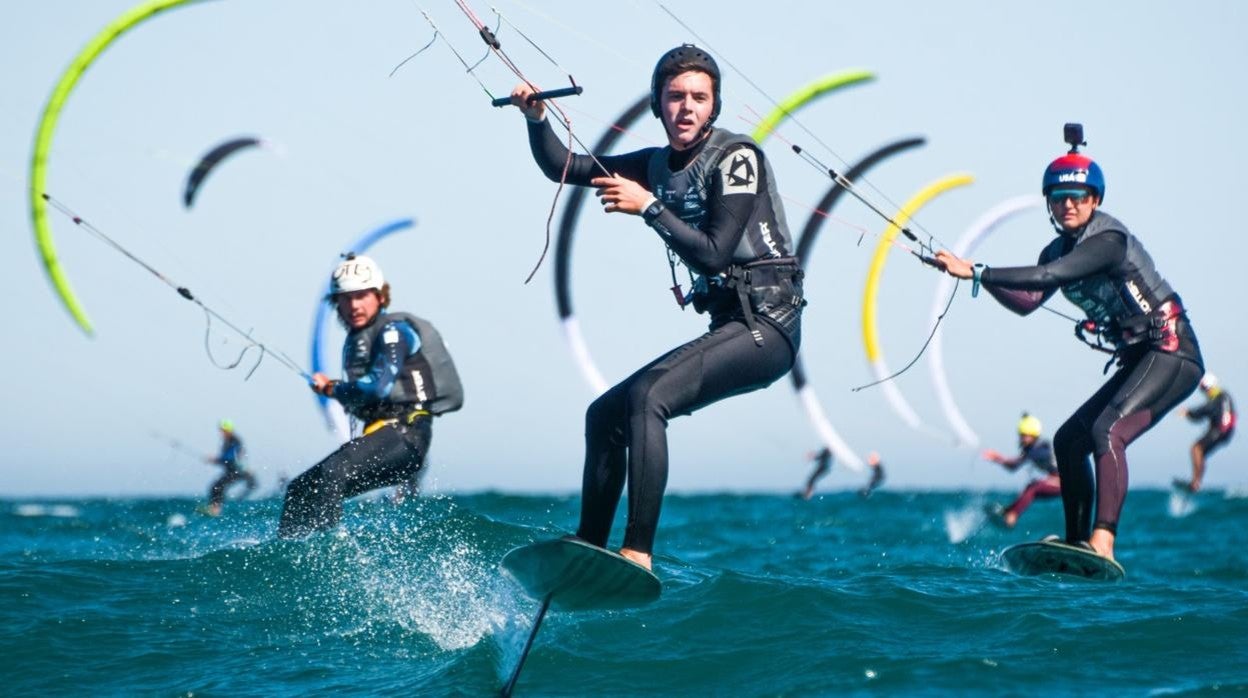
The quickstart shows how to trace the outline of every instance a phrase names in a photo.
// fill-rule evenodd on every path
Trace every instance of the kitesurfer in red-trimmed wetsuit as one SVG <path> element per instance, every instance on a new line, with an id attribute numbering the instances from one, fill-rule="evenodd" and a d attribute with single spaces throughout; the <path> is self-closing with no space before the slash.
<path id="1" fill-rule="evenodd" d="M 1053 440 L 1061 478 L 1067 543 L 1087 545 L 1099 554 L 1112 559 L 1120 514 L 1128 487 L 1127 447 L 1194 391 L 1204 370 L 1200 349 L 1177 292 L 1161 277 L 1141 242 L 1121 222 L 1098 209 L 1105 195 L 1105 181 L 1099 165 L 1076 151 L 1082 136 L 1081 127 L 1069 153 L 1056 159 L 1045 169 L 1042 187 L 1058 237 L 1045 246 L 1035 267 L 985 267 L 942 250 L 935 256 L 949 274 L 981 284 L 1004 306 L 1023 316 L 1032 312 L 1059 290 L 1088 316 L 1080 326 L 1108 342 L 1120 368 L 1057 431 Z"/>
<path id="2" fill-rule="evenodd" d="M 1012 472 L 1029 463 L 1041 472 L 1041 478 L 1030 481 L 1014 502 L 1000 512 L 1002 522 L 1011 529 L 1016 525 L 1019 518 L 1035 499 L 1055 498 L 1061 495 L 1061 482 L 1052 445 L 1047 439 L 1041 439 L 1042 425 L 1036 417 L 1024 413 L 1018 425 L 1019 454 L 1011 458 L 991 449 L 985 449 L 982 453 L 983 458 L 1000 464 Z"/>
<path id="3" fill-rule="evenodd" d="M 1192 477 L 1190 481 L 1175 479 L 1175 485 L 1194 493 L 1200 490 L 1204 475 L 1206 458 L 1216 449 L 1229 443 L 1234 433 L 1237 417 L 1231 396 L 1221 388 L 1216 377 L 1211 373 L 1206 373 L 1200 383 L 1200 388 L 1205 394 L 1208 400 L 1204 405 L 1194 409 L 1180 408 L 1180 414 L 1193 422 L 1208 421 L 1208 428 L 1204 435 L 1191 447 Z"/>

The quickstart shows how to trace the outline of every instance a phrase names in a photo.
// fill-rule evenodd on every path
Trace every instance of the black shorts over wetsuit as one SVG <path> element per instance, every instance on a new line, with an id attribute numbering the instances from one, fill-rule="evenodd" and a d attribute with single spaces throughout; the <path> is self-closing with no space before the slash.
<path id="1" fill-rule="evenodd" d="M 1200 350 L 1179 298 L 1155 270 L 1151 259 L 1122 223 L 1098 210 L 1086 226 L 1072 234 L 1062 234 L 1043 250 L 1037 266 L 984 269 L 981 278 L 985 288 L 1005 306 L 1023 315 L 1032 312 L 1059 289 L 1107 332 L 1108 338 L 1115 343 L 1119 369 L 1056 432 L 1054 440 L 1066 518 L 1066 538 L 1070 541 L 1087 541 L 1094 526 L 1115 534 L 1128 486 L 1126 447 L 1194 391 L 1204 371 Z M 1090 460 L 1095 456 L 1095 476 Z"/>
<path id="2" fill-rule="evenodd" d="M 598 157 L 610 172 L 642 184 L 666 208 L 645 214 L 646 222 L 692 271 L 699 274 L 692 297 L 696 310 L 710 314 L 709 332 L 660 356 L 597 398 L 587 410 L 581 517 L 577 535 L 595 545 L 606 546 L 615 513 L 627 479 L 629 508 L 623 547 L 651 553 L 668 473 L 667 424 L 674 417 L 688 414 L 722 399 L 763 388 L 785 375 L 793 365 L 800 341 L 801 277 L 769 168 L 757 146 L 742 137 L 715 129 L 698 145 L 686 151 L 652 148 L 623 155 Z M 569 153 L 545 121 L 529 123 L 530 144 L 536 161 L 548 177 L 558 182 Z M 590 157 L 572 156 L 565 181 L 588 187 L 591 179 L 604 174 Z"/>

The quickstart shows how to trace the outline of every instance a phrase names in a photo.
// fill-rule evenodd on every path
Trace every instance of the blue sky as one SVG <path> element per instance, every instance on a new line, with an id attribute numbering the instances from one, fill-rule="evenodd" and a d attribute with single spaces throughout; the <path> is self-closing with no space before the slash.
<path id="1" fill-rule="evenodd" d="M 219 0 L 163 14 L 122 38 L 87 72 L 63 112 L 48 170 L 51 193 L 226 316 L 304 363 L 316 296 L 337 253 L 365 230 L 397 217 L 414 215 L 420 224 L 375 248 L 400 308 L 430 318 L 446 337 L 465 381 L 466 407 L 436 424 L 430 477 L 441 490 L 571 491 L 579 488 L 583 411 L 592 395 L 573 366 L 556 320 L 550 259 L 530 285 L 522 281 L 539 255 L 554 188 L 531 163 L 519 114 L 491 107 L 441 42 L 387 78 L 392 68 L 433 36 L 414 2 L 351 3 Z M 670 3 L 671 9 L 774 99 L 828 72 L 867 67 L 879 78 L 808 107 L 798 118 L 836 152 L 826 153 L 792 124 L 781 133 L 827 161 L 854 160 L 894 138 L 923 134 L 929 144 L 877 168 L 870 181 L 898 204 L 938 177 L 967 171 L 976 182 L 932 201 L 918 217 L 923 229 L 951 245 L 981 212 L 1008 198 L 1036 192 L 1045 163 L 1062 152 L 1061 124 L 1080 120 L 1108 181 L 1105 209 L 1131 226 L 1186 302 L 1210 366 L 1234 394 L 1244 379 L 1240 269 L 1247 247 L 1233 220 L 1248 143 L 1241 129 L 1248 7 L 1229 2 L 1114 2 L 1063 6 L 1009 3 Z M 297 376 L 269 359 L 252 376 L 216 370 L 205 356 L 203 314 L 137 267 L 53 212 L 60 259 L 98 331 L 88 340 L 62 311 L 40 269 L 27 212 L 26 177 L 37 119 L 56 79 L 84 43 L 131 2 L 55 1 L 7 5 L 0 27 L 0 188 L 9 288 L 2 358 L 10 376 L 0 416 L 7 439 L 0 493 L 19 495 L 199 492 L 214 470 L 170 449 L 155 431 L 209 454 L 219 417 L 233 418 L 266 485 L 311 466 L 335 445 Z M 894 486 L 947 488 L 1021 486 L 1023 480 L 901 424 L 878 391 L 849 392 L 868 379 L 858 311 L 872 243 L 850 226 L 828 222 L 810 264 L 803 359 L 835 426 L 857 451 L 881 450 Z M 1009 448 L 1018 412 L 1028 408 L 1052 430 L 1101 383 L 1102 358 L 1074 341 L 1069 323 L 1047 314 L 1021 319 L 964 289 L 945 323 L 946 368 L 963 414 L 991 447 Z M 673 307 L 662 244 L 638 219 L 583 213 L 573 262 L 577 311 L 599 366 L 611 381 L 703 329 L 705 319 Z M 566 102 L 577 134 L 587 142 L 648 86 L 650 68 L 664 49 L 694 38 L 652 3 L 498 2 L 494 5 L 585 86 L 585 95 Z M 788 490 L 806 475 L 805 453 L 818 443 L 786 381 L 672 423 L 672 490 Z M 893 367 L 904 365 L 922 343 L 937 274 L 897 255 L 886 268 L 879 310 L 884 351 Z M 1187 448 L 1199 429 L 1172 416 L 1131 448 L 1132 483 L 1160 485 L 1187 471 Z M 767 147 L 796 233 L 829 182 L 775 140 Z M 239 134 L 258 134 L 281 147 L 243 154 L 213 174 L 190 213 L 180 206 L 181 187 L 193 161 L 216 142 Z M 982 247 L 977 259 L 995 265 L 1028 264 L 1053 233 L 1041 213 L 1012 220 Z M 725 65 L 723 127 L 747 133 L 769 100 Z M 460 52 L 479 58 L 484 48 L 453 2 L 422 3 Z M 498 37 L 533 81 L 557 86 L 566 78 L 506 26 Z M 926 423 L 945 428 L 922 362 L 896 382 Z M 1243 483 L 1242 445 L 1236 442 L 1210 464 L 1211 485 Z M 477 71 L 493 92 L 503 95 L 515 81 L 493 57 Z M 836 215 L 878 233 L 884 226 L 863 206 L 845 201 Z M 646 120 L 622 147 L 642 148 L 662 139 L 657 122 Z M 862 476 L 838 470 L 828 487 L 858 486 Z M 222 356 L 240 346 L 223 332 L 209 338 Z M 472 3 L 492 23 L 490 4 Z"/>

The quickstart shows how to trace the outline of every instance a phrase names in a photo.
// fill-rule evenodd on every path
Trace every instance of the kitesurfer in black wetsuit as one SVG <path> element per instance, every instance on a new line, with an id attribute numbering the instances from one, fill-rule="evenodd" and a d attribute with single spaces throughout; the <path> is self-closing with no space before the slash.
<path id="1" fill-rule="evenodd" d="M 693 412 L 725 398 L 764 388 L 791 370 L 800 341 L 802 277 L 771 170 L 761 150 L 748 138 L 712 126 L 721 108 L 719 69 L 710 55 L 693 45 L 683 45 L 662 55 L 651 77 L 651 109 L 665 129 L 669 145 L 616 156 L 571 156 L 545 118 L 545 104 L 526 100 L 533 90 L 527 83 L 515 87 L 510 99 L 526 116 L 531 150 L 542 171 L 552 180 L 596 188 L 605 211 L 639 216 L 697 277 L 688 297 L 674 286 L 682 308 L 687 301 L 710 317 L 709 332 L 656 358 L 594 401 L 586 413 L 586 455 L 578 536 L 595 545 L 606 546 L 614 514 L 627 479 L 628 517 L 621 553 L 648 568 L 668 473 L 667 426 L 670 419 Z"/>
<path id="2" fill-rule="evenodd" d="M 219 516 L 222 510 L 228 487 L 236 482 L 246 482 L 246 489 L 241 498 L 247 497 L 254 491 L 257 485 L 256 478 L 243 467 L 242 460 L 244 449 L 242 441 L 235 431 L 233 422 L 229 419 L 223 419 L 219 424 L 219 429 L 222 439 L 222 445 L 218 456 L 206 459 L 211 463 L 222 466 L 224 471 L 220 477 L 211 484 L 209 492 L 209 501 L 203 512 L 213 516 Z"/>
<path id="3" fill-rule="evenodd" d="M 993 449 L 984 449 L 981 455 L 985 459 L 999 464 L 1012 472 L 1029 463 L 1042 474 L 1040 478 L 1030 481 L 1014 502 L 1004 509 L 995 504 L 1002 521 L 1007 528 L 1013 528 L 1021 516 L 1035 499 L 1055 498 L 1061 496 L 1061 481 L 1052 445 L 1048 440 L 1041 438 L 1042 426 L 1040 419 L 1025 413 L 1018 424 L 1019 453 L 1013 457 L 1007 457 Z"/>
<path id="4" fill-rule="evenodd" d="M 1095 332 L 1098 347 L 1107 342 L 1120 368 L 1055 432 L 1054 443 L 1061 480 L 1068 543 L 1088 545 L 1101 555 L 1112 559 L 1118 524 L 1128 485 L 1126 448 L 1195 390 L 1204 369 L 1199 346 L 1179 296 L 1160 275 L 1140 241 L 1119 221 L 1098 209 L 1105 195 L 1105 181 L 1099 165 L 1077 152 L 1083 136 L 1081 127 L 1073 137 L 1068 129 L 1069 153 L 1053 161 L 1044 171 L 1042 187 L 1058 237 L 1043 248 L 1036 267 L 985 267 L 942 250 L 935 256 L 949 274 L 981 284 L 1003 305 L 1021 315 L 1030 314 L 1059 290 L 1088 316 L 1076 328 L 1076 333 Z M 1095 457 L 1095 476 L 1089 457 Z"/>
<path id="5" fill-rule="evenodd" d="M 867 463 L 871 470 L 871 477 L 866 486 L 858 490 L 859 497 L 867 498 L 871 496 L 873 492 L 881 486 L 885 480 L 885 473 L 880 455 L 876 452 L 872 452 L 868 454 Z"/>
<path id="6" fill-rule="evenodd" d="M 1205 460 L 1215 449 L 1228 444 L 1233 435 L 1237 417 L 1231 397 L 1219 384 L 1216 377 L 1211 373 L 1206 373 L 1198 385 L 1208 399 L 1204 405 L 1194 409 L 1180 408 L 1180 414 L 1193 422 L 1208 421 L 1208 428 L 1204 435 L 1191 447 L 1192 477 L 1190 481 L 1175 479 L 1175 485 L 1194 493 L 1200 490 L 1205 470 Z"/>
<path id="7" fill-rule="evenodd" d="M 279 537 L 294 538 L 336 525 L 341 518 L 344 500 L 371 490 L 411 482 L 424 465 L 431 439 L 433 417 L 462 407 L 463 393 L 455 367 L 437 330 L 426 320 L 406 313 L 384 312 L 390 301 L 390 288 L 377 264 L 369 257 L 348 255 L 332 274 L 330 302 L 335 306 L 339 319 L 348 329 L 343 356 L 345 379 L 338 381 L 317 372 L 312 389 L 337 401 L 364 426 L 362 435 L 348 442 L 288 484 L 278 532 Z"/>
<path id="8" fill-rule="evenodd" d="M 817 481 L 825 476 L 830 472 L 833 462 L 833 455 L 829 447 L 825 447 L 819 451 L 807 454 L 807 459 L 815 462 L 815 466 L 808 478 L 804 488 L 797 496 L 807 501 L 812 497 Z"/>

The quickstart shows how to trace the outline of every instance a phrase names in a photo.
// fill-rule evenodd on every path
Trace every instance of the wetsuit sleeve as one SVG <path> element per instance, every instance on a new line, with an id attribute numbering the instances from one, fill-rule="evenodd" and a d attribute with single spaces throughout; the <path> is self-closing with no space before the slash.
<path id="1" fill-rule="evenodd" d="M 1216 412 L 1220 412 L 1220 408 L 1217 407 L 1216 401 L 1209 401 L 1197 408 L 1188 410 L 1188 418 L 1192 421 L 1199 421 L 1203 419 L 1209 419 L 1213 418 Z"/>
<path id="2" fill-rule="evenodd" d="M 530 147 L 535 160 L 547 178 L 556 182 L 560 181 L 569 152 L 566 146 L 556 135 L 547 118 L 538 122 L 528 121 L 528 132 Z M 621 155 L 598 155 L 597 159 L 613 173 L 640 183 L 644 188 L 651 189 L 647 179 L 647 166 L 655 148 L 650 148 Z M 574 154 L 568 166 L 566 182 L 574 185 L 591 186 L 589 181 L 604 174 L 589 155 Z"/>
<path id="3" fill-rule="evenodd" d="M 1001 267 L 985 269 L 980 277 L 983 285 L 1001 304 L 1017 314 L 1024 315 L 1031 313 L 1051 297 L 1061 286 L 1095 274 L 1107 272 L 1121 264 L 1126 256 L 1126 238 L 1120 233 L 1112 231 L 1096 236 L 1077 246 L 1067 254 L 1058 256 L 1050 246 L 1044 250 L 1037 265 L 1029 267 Z"/>
<path id="4" fill-rule="evenodd" d="M 1097 235 L 1075 247 L 1068 253 L 1049 262 L 1027 267 L 991 267 L 984 270 L 981 276 L 982 284 L 1005 289 L 1044 291 L 1055 291 L 1062 286 L 1096 274 L 1109 272 L 1124 261 L 1126 253 L 1126 239 L 1121 233 L 1111 231 Z"/>
<path id="5" fill-rule="evenodd" d="M 708 199 L 705 229 L 696 228 L 684 222 L 673 212 L 667 209 L 647 222 L 692 269 L 702 274 L 717 274 L 729 266 L 751 215 L 767 191 L 768 183 L 760 151 L 747 144 L 743 144 L 725 151 L 716 167 L 716 176 L 712 178 Z M 752 180 L 736 179 L 733 168 L 746 163 L 756 174 Z"/>
<path id="6" fill-rule="evenodd" d="M 419 335 L 407 322 L 395 321 L 386 325 L 378 335 L 374 347 L 374 358 L 368 373 L 356 380 L 339 382 L 334 385 L 332 397 L 347 407 L 356 407 L 381 401 L 388 396 L 407 357 L 417 352 L 421 345 Z"/>
<path id="7" fill-rule="evenodd" d="M 1023 451 L 1013 458 L 1005 458 L 999 463 L 1011 472 L 1017 471 L 1026 461 L 1028 457 L 1027 451 Z"/>

